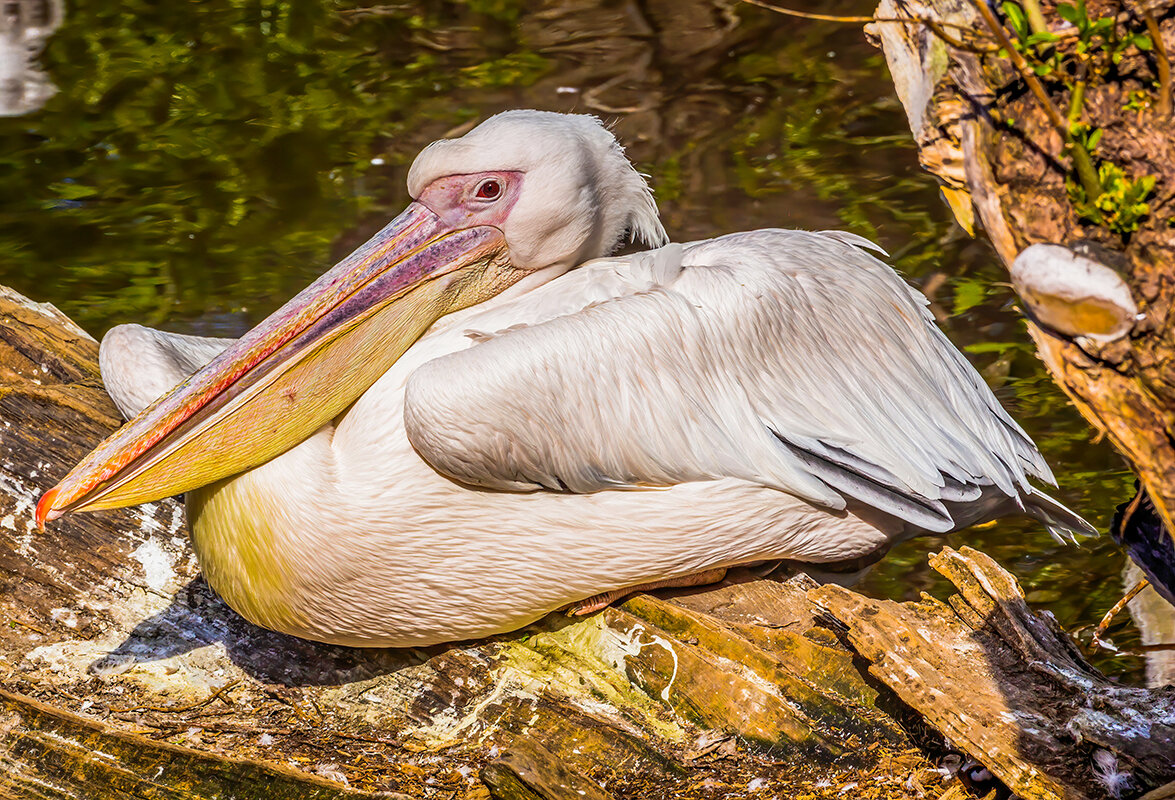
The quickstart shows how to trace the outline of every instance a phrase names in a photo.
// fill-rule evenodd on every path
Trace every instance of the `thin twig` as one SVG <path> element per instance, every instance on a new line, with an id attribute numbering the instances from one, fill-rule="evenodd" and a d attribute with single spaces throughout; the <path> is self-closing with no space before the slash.
<path id="1" fill-rule="evenodd" d="M 1101 186 L 1088 151 L 1074 140 L 1068 124 L 1048 95 L 1042 84 L 1032 71 L 1023 57 L 1014 47 L 1003 26 L 995 17 L 984 0 L 973 0 L 975 6 L 979 11 L 985 22 L 1007 53 L 1018 73 L 1025 82 L 1044 110 L 1048 119 L 1061 136 L 1072 159 L 1075 170 L 1090 202 L 1101 195 Z"/>
<path id="2" fill-rule="evenodd" d="M 1141 12 L 1149 35 L 1152 41 L 1156 55 L 1159 83 L 1159 102 L 1156 110 L 1161 119 L 1169 119 L 1172 114 L 1172 83 L 1171 66 L 1162 37 L 1161 31 L 1152 14 L 1143 6 Z"/>
<path id="3" fill-rule="evenodd" d="M 1069 138 L 1067 125 L 1060 112 L 1049 97 L 1043 86 L 1034 74 L 1024 58 L 1015 48 L 1002 25 L 996 18 L 983 0 L 974 0 L 974 5 L 979 11 L 985 22 L 1009 57 L 1020 76 L 1026 83 L 1045 111 L 1051 123 L 1066 140 Z"/>
<path id="4" fill-rule="evenodd" d="M 1119 613 L 1142 591 L 1150 585 L 1148 579 L 1142 579 L 1125 594 L 1103 617 L 1092 637 L 1091 646 L 1096 647 L 1104 647 L 1102 638 L 1115 616 Z"/>
<path id="5" fill-rule="evenodd" d="M 964 32 L 970 33 L 974 30 L 968 26 L 929 18 L 909 17 L 882 18 L 878 17 L 851 15 L 847 16 L 822 14 L 813 12 L 806 12 L 779 6 L 759 0 L 741 0 L 743 2 L 788 16 L 804 19 L 849 24 L 861 24 L 874 22 L 925 25 L 939 25 L 952 28 Z"/>
<path id="6" fill-rule="evenodd" d="M 390 739 L 381 737 L 369 736 L 358 734 L 354 734 L 337 731 L 331 731 L 331 737 L 336 738 L 367 743 L 372 743 L 398 747 L 404 743 L 400 740 Z"/>
<path id="7" fill-rule="evenodd" d="M 383 16 L 403 13 L 409 10 L 410 6 L 406 4 L 394 4 L 392 5 L 383 5 L 368 7 L 362 7 L 346 9 L 341 9 L 337 12 L 342 16 Z"/>
<path id="8" fill-rule="evenodd" d="M 303 721 L 315 721 L 312 715 L 303 710 L 298 703 L 282 694 L 271 687 L 262 684 L 260 688 L 267 694 L 279 702 L 284 704 L 291 708 L 296 716 Z M 311 703 L 318 717 L 317 722 L 321 722 L 322 716 L 321 712 Z"/>
<path id="9" fill-rule="evenodd" d="M 38 627 L 14 618 L 10 618 L 8 621 L 32 631 L 43 636 L 48 636 L 47 632 Z"/>
<path id="10" fill-rule="evenodd" d="M 1038 0 L 1021 0 L 1021 5 L 1030 28 L 1035 34 L 1050 33 Z"/>
<path id="11" fill-rule="evenodd" d="M 964 33 L 974 34 L 973 28 L 967 25 L 922 17 L 909 17 L 885 18 L 854 15 L 832 15 L 802 11 L 775 5 L 761 0 L 741 0 L 746 3 L 785 15 L 803 19 L 849 24 L 858 24 L 875 22 L 888 23 L 925 25 L 933 29 L 937 26 L 949 27 Z M 1080 32 L 1076 30 L 1048 31 L 1046 25 L 1043 30 L 1052 33 L 1058 41 L 1079 37 Z M 1130 16 L 1126 11 L 1115 16 L 1115 21 L 1125 20 Z M 953 45 L 953 41 L 947 41 Z"/>
<path id="12" fill-rule="evenodd" d="M 163 713 L 182 713 L 203 707 L 222 697 L 225 693 L 241 684 L 241 680 L 236 680 L 224 685 L 216 690 L 205 699 L 186 706 L 174 707 L 138 706 L 122 709 L 111 709 L 111 713 L 129 713 L 137 711 L 149 711 Z"/>
<path id="13" fill-rule="evenodd" d="M 1068 115 L 1068 119 L 1070 128 L 1080 120 L 1084 100 L 1084 96 L 1088 74 L 1088 62 L 1082 61 L 1079 66 L 1076 80 L 1072 90 Z"/>
<path id="14" fill-rule="evenodd" d="M 741 0 L 745 3 L 797 18 L 846 24 L 859 24 L 875 22 L 927 26 L 952 46 L 962 49 L 972 49 L 942 31 L 942 28 L 950 28 L 962 33 L 972 35 L 976 33 L 973 27 L 963 24 L 950 22 L 927 17 L 895 17 L 889 18 L 854 15 L 831 15 L 797 10 L 776 5 L 760 0 Z M 1080 36 L 1077 30 L 1063 30 L 1056 32 L 1052 32 L 1058 42 Z M 1124 12 L 1114 19 L 1124 19 L 1129 16 Z"/>
<path id="15" fill-rule="evenodd" d="M 984 48 L 969 44 L 947 33 L 944 28 L 948 27 L 968 35 L 974 35 L 974 29 L 969 26 L 926 17 L 894 17 L 890 18 L 878 17 L 830 15 L 796 10 L 768 3 L 763 0 L 742 0 L 742 2 L 796 18 L 847 24 L 884 23 L 924 26 L 947 44 L 959 50 L 980 54 L 994 51 L 995 47 Z"/>
<path id="16" fill-rule="evenodd" d="M 872 17 L 866 16 L 843 16 L 831 15 L 800 11 L 773 5 L 759 0 L 742 0 L 749 4 L 771 10 L 784 15 L 810 20 L 858 24 L 874 21 Z"/>

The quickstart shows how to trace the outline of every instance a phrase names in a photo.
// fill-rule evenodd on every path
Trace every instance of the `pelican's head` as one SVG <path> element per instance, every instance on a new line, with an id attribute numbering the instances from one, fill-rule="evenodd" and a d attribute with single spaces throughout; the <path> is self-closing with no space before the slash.
<path id="1" fill-rule="evenodd" d="M 408 173 L 408 189 L 411 196 L 455 229 L 472 225 L 492 225 L 504 233 L 512 266 L 530 272 L 552 268 L 563 271 L 591 259 L 611 254 L 626 238 L 656 247 L 667 241 L 650 188 L 628 160 L 614 136 L 595 117 L 528 110 L 499 113 L 461 137 L 432 143 L 419 154 Z"/>
<path id="2" fill-rule="evenodd" d="M 407 181 L 414 201 L 380 232 L 213 360 L 104 441 L 38 502 L 38 525 L 73 510 L 95 510 L 136 504 L 194 489 L 266 462 L 295 445 L 347 408 L 440 316 L 483 301 L 530 277 L 546 280 L 588 259 L 609 254 L 628 237 L 655 246 L 666 240 L 650 190 L 609 131 L 595 117 L 514 110 L 493 117 L 459 138 L 430 144 L 413 163 Z"/>

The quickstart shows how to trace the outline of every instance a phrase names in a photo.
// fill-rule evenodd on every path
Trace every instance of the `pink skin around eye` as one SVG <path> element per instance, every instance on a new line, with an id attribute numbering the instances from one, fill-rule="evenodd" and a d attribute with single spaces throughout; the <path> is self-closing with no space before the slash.
<path id="1" fill-rule="evenodd" d="M 427 207 L 455 229 L 484 225 L 502 227 L 519 196 L 523 180 L 523 173 L 515 171 L 502 171 L 448 176 L 436 180 L 421 191 L 416 200 Z M 495 198 L 478 197 L 478 191 L 482 188 L 482 194 L 493 194 L 493 187 L 487 186 L 487 181 L 495 181 L 500 189 Z"/>

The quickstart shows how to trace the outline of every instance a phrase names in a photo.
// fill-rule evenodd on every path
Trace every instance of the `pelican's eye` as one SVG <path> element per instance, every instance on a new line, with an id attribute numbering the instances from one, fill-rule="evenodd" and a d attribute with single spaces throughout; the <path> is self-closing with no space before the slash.
<path id="1" fill-rule="evenodd" d="M 495 179 L 487 179 L 478 185 L 475 194 L 476 198 L 484 200 L 496 200 L 501 194 L 501 182 Z"/>

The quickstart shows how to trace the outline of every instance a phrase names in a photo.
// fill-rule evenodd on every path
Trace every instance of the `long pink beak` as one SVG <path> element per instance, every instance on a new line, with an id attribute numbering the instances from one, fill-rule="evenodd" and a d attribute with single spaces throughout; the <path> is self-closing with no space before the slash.
<path id="1" fill-rule="evenodd" d="M 69 511 L 108 509 L 148 502 L 194 489 L 265 463 L 304 440 L 361 396 L 438 317 L 491 297 L 522 277 L 509 263 L 501 230 L 485 226 L 453 230 L 424 205 L 414 203 L 372 238 L 218 356 L 101 443 L 38 501 L 35 518 L 39 527 Z"/>

